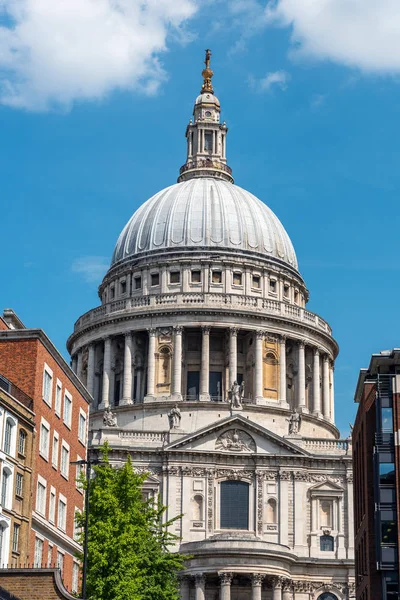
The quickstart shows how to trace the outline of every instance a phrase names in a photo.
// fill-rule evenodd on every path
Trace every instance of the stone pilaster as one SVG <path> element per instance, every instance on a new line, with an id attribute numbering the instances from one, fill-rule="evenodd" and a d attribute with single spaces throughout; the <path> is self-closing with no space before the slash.
<path id="1" fill-rule="evenodd" d="M 90 394 L 94 397 L 94 392 L 95 370 L 95 347 L 94 343 L 90 343 L 88 349 L 88 354 L 87 377 L 87 388 Z"/>
<path id="2" fill-rule="evenodd" d="M 148 329 L 148 352 L 147 369 L 148 367 L 147 376 L 147 393 L 145 401 L 150 401 L 154 400 L 155 394 L 155 343 L 156 329 Z"/>
<path id="3" fill-rule="evenodd" d="M 182 341 L 183 327 L 178 326 L 174 328 L 174 339 L 173 362 L 172 387 L 172 394 L 175 400 L 182 400 L 182 393 L 181 389 L 182 385 Z"/>
<path id="4" fill-rule="evenodd" d="M 111 349 L 112 341 L 111 337 L 104 338 L 104 346 L 103 369 L 103 377 L 102 400 L 99 409 L 106 409 L 109 405 L 110 384 L 111 368 Z"/>
<path id="5" fill-rule="evenodd" d="M 125 334 L 124 359 L 124 364 L 123 387 L 123 395 L 121 405 L 128 405 L 133 403 L 132 396 L 132 344 L 133 340 L 131 330 Z"/>
<path id="6" fill-rule="evenodd" d="M 209 388 L 209 372 L 210 350 L 210 327 L 206 326 L 202 328 L 202 345 L 201 362 L 200 385 L 200 401 L 207 401 L 210 399 Z"/>
<path id="7" fill-rule="evenodd" d="M 288 407 L 287 398 L 287 388 L 286 365 L 286 336 L 282 335 L 280 338 L 280 354 L 279 358 L 280 370 L 280 387 L 279 392 L 280 402 L 283 407 Z"/>
<path id="8" fill-rule="evenodd" d="M 322 416 L 321 409 L 321 403 L 320 380 L 320 353 L 319 348 L 314 348 L 313 365 L 313 414 L 318 417 Z"/>
<path id="9" fill-rule="evenodd" d="M 219 573 L 220 583 L 220 600 L 230 600 L 231 598 L 231 584 L 233 576 L 233 574 L 228 572 L 221 572 L 223 573 Z"/>
<path id="10" fill-rule="evenodd" d="M 264 333 L 261 329 L 256 332 L 255 341 L 255 387 L 254 394 L 256 403 L 263 400 L 263 347 Z"/>
<path id="11" fill-rule="evenodd" d="M 300 340 L 298 346 L 298 399 L 297 403 L 298 407 L 301 412 L 308 412 L 306 405 L 306 400 L 305 377 L 305 344 L 303 340 Z"/>
<path id="12" fill-rule="evenodd" d="M 229 331 L 229 389 L 237 379 L 237 328 L 230 328 Z"/>
<path id="13" fill-rule="evenodd" d="M 329 370 L 329 358 L 326 354 L 323 359 L 323 415 L 325 419 L 330 419 L 330 393 Z"/>

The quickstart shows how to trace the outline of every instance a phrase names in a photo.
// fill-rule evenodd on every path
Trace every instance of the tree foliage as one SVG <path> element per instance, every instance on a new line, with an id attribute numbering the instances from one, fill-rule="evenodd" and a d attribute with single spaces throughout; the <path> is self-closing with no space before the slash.
<path id="1" fill-rule="evenodd" d="M 177 573 L 183 566 L 184 559 L 178 552 L 171 552 L 169 548 L 177 538 L 167 530 L 173 521 L 161 523 L 166 507 L 158 505 L 157 500 L 143 500 L 142 487 L 147 475 L 140 475 L 136 473 L 129 458 L 122 468 L 113 468 L 108 461 L 108 448 L 104 447 L 100 465 L 92 467 L 95 474 L 90 483 L 88 542 L 87 595 L 88 600 L 179 600 Z M 77 515 L 77 523 L 82 529 L 82 544 L 85 513 Z M 84 488 L 88 484 L 83 482 Z"/>

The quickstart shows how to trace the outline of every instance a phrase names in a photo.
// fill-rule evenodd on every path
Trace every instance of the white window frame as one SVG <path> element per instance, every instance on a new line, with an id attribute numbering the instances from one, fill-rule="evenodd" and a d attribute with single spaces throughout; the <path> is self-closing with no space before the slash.
<path id="1" fill-rule="evenodd" d="M 24 477 L 23 473 L 17 472 L 16 471 L 15 480 L 15 495 L 19 497 L 19 498 L 23 498 L 23 494 L 24 490 L 23 491 L 24 483 Z M 19 491 L 19 486 L 17 486 L 17 481 L 21 481 L 21 488 Z"/>
<path id="2" fill-rule="evenodd" d="M 9 456 L 15 458 L 16 454 L 17 435 L 18 421 L 14 416 L 7 412 L 4 412 L 4 437 L 2 446 L 5 453 Z M 5 442 L 5 434 L 8 422 L 12 423 L 11 424 L 10 439 L 10 443 L 9 452 L 6 451 Z"/>
<path id="3" fill-rule="evenodd" d="M 61 417 L 62 409 L 62 390 L 63 388 L 62 383 L 58 378 L 56 381 L 55 406 L 55 412 L 56 416 Z M 57 391 L 60 390 L 60 392 L 59 397 Z"/>
<path id="4" fill-rule="evenodd" d="M 35 538 L 34 555 L 34 567 L 37 568 L 41 568 L 43 563 L 43 553 L 44 539 L 43 537 L 36 534 Z M 40 547 L 40 561 L 37 559 L 39 558 L 38 554 L 39 554 L 38 550 Z"/>
<path id="5" fill-rule="evenodd" d="M 74 560 L 73 564 L 72 573 L 72 585 L 71 590 L 75 595 L 79 590 L 79 582 L 80 568 L 79 563 Z"/>
<path id="6" fill-rule="evenodd" d="M 39 453 L 47 462 L 49 460 L 50 440 L 50 426 L 49 422 L 42 417 L 41 419 L 40 430 Z M 46 436 L 43 431 L 47 431 L 47 448 L 44 443 Z"/>
<path id="7" fill-rule="evenodd" d="M 13 499 L 14 481 L 14 465 L 3 461 L 1 471 L 1 491 L 0 498 L 2 501 L 3 492 L 4 472 L 7 471 L 7 485 L 4 504 L 2 504 L 2 508 L 9 510 L 13 509 L 12 508 Z"/>
<path id="8" fill-rule="evenodd" d="M 77 513 L 81 514 L 82 512 L 82 510 L 78 507 L 75 506 L 74 515 L 74 521 L 73 534 L 73 538 L 76 542 L 77 541 L 78 535 L 80 532 L 81 528 L 79 527 L 78 526 L 76 520 Z"/>
<path id="9" fill-rule="evenodd" d="M 54 546 L 53 545 L 49 543 L 48 547 L 47 558 L 47 568 L 50 568 L 52 564 L 52 555 Z"/>
<path id="10" fill-rule="evenodd" d="M 57 526 L 61 531 L 66 532 L 67 514 L 67 500 L 65 496 L 64 497 L 61 493 L 59 494 L 58 503 Z M 61 510 L 61 506 L 65 506 L 63 510 Z"/>
<path id="11" fill-rule="evenodd" d="M 50 407 L 52 406 L 52 402 L 53 380 L 53 372 L 52 370 L 47 363 L 44 363 L 43 375 L 42 390 L 42 397 L 45 403 Z M 45 373 L 47 373 L 50 377 L 51 378 L 49 394 L 49 398 L 46 398 L 45 377 Z"/>
<path id="12" fill-rule="evenodd" d="M 76 464 L 76 487 L 79 492 L 83 494 L 83 486 L 80 484 L 79 479 L 80 474 L 82 473 L 84 469 L 84 465 L 80 464 Z M 78 455 L 77 454 L 76 462 L 83 460 L 81 459 L 83 458 Z"/>
<path id="13" fill-rule="evenodd" d="M 49 504 L 49 521 L 53 524 L 55 524 L 56 506 L 56 489 L 52 486 L 50 487 Z"/>
<path id="14" fill-rule="evenodd" d="M 0 549 L 0 563 L 2 566 L 8 564 L 9 560 L 10 539 L 11 531 L 11 519 L 10 519 L 4 515 L 0 515 L 0 528 L 1 526 L 3 531 L 2 534 L 2 543 Z"/>
<path id="15" fill-rule="evenodd" d="M 68 480 L 69 478 L 70 457 L 70 447 L 68 443 L 63 440 L 62 439 L 61 449 L 60 468 L 60 472 L 63 477 Z M 63 450 L 64 448 L 67 452 L 67 469 L 65 472 L 63 469 Z"/>
<path id="16" fill-rule="evenodd" d="M 87 415 L 84 410 L 80 408 L 78 424 L 78 440 L 85 446 L 86 446 L 87 434 Z M 84 427 L 83 438 L 81 435 L 81 421 L 82 417 L 84 420 Z"/>
<path id="17" fill-rule="evenodd" d="M 52 466 L 56 469 L 58 469 L 59 459 L 59 450 L 60 446 L 59 441 L 59 436 L 58 432 L 54 431 L 53 430 L 52 447 Z M 55 445 L 56 447 L 56 452 L 55 449 Z"/>
<path id="18" fill-rule="evenodd" d="M 39 475 L 38 474 L 36 489 L 36 504 L 35 511 L 44 516 L 46 515 L 47 493 L 47 482 L 44 478 Z M 43 506 L 39 506 L 39 485 L 43 486 L 44 488 L 44 495 Z"/>
<path id="19" fill-rule="evenodd" d="M 20 527 L 20 524 L 14 522 L 13 526 L 12 537 L 12 552 L 18 552 L 19 550 Z"/>
<path id="20" fill-rule="evenodd" d="M 61 573 L 62 574 L 63 574 L 64 566 L 64 562 L 65 554 L 63 550 L 61 550 L 58 546 L 57 551 L 57 568 L 60 569 Z"/>
<path id="21" fill-rule="evenodd" d="M 71 393 L 66 389 L 64 391 L 64 401 L 63 420 L 65 425 L 70 429 L 71 429 L 72 417 L 72 402 L 73 402 Z M 67 405 L 67 401 L 66 403 L 67 398 L 69 402 L 69 411 L 68 420 L 66 420 L 65 408 Z"/>

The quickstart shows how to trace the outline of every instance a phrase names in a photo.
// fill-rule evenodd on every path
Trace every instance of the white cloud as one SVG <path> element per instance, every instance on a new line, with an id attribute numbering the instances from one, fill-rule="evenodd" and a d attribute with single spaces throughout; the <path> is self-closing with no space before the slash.
<path id="1" fill-rule="evenodd" d="M 318 108 L 322 106 L 326 102 L 327 98 L 327 94 L 316 94 L 312 96 L 310 103 L 311 108 Z"/>
<path id="2" fill-rule="evenodd" d="M 166 75 L 159 61 L 159 55 L 167 50 L 168 35 L 185 42 L 185 24 L 196 12 L 196 0 L 98 0 L 0 0 L 0 102 L 15 107 L 33 110 L 46 110 L 53 107 L 69 108 L 74 101 L 100 99 L 115 89 L 128 90 L 142 89 L 148 93 L 154 93 Z"/>
<path id="3" fill-rule="evenodd" d="M 96 256 L 86 256 L 75 260 L 70 267 L 72 271 L 83 276 L 84 280 L 89 283 L 98 282 L 102 279 L 105 273 L 108 269 L 110 265 L 110 261 L 106 257 Z"/>
<path id="4" fill-rule="evenodd" d="M 399 0 L 268 0 L 266 14 L 269 23 L 292 28 L 292 55 L 316 59 L 328 60 L 369 73 L 396 74 L 400 72 L 400 13 Z"/>
<path id="5" fill-rule="evenodd" d="M 280 69 L 280 71 L 270 72 L 263 78 L 258 82 L 258 88 L 263 91 L 270 91 L 274 87 L 278 87 L 283 90 L 287 89 L 287 85 L 291 75 L 285 71 Z"/>

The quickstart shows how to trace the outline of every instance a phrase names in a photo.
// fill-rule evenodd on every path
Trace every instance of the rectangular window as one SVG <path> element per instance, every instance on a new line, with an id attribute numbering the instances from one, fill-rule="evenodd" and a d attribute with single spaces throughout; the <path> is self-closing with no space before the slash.
<path id="1" fill-rule="evenodd" d="M 151 286 L 158 286 L 159 284 L 159 275 L 158 273 L 154 273 L 152 274 L 151 275 Z"/>
<path id="2" fill-rule="evenodd" d="M 23 497 L 23 476 L 21 473 L 17 473 L 16 476 L 15 492 L 16 496 Z"/>
<path id="3" fill-rule="evenodd" d="M 19 537 L 20 525 L 16 524 L 14 524 L 13 530 L 12 547 L 12 551 L 14 552 L 18 552 L 19 548 Z"/>
<path id="4" fill-rule="evenodd" d="M 121 295 L 125 294 L 127 290 L 127 285 L 126 281 L 122 281 L 120 284 L 120 289 Z"/>
<path id="5" fill-rule="evenodd" d="M 397 523 L 394 521 L 381 521 L 381 543 L 384 545 L 393 545 L 397 543 Z"/>
<path id="6" fill-rule="evenodd" d="M 81 412 L 79 416 L 79 423 L 78 438 L 84 445 L 86 442 L 86 415 Z"/>
<path id="7" fill-rule="evenodd" d="M 69 393 L 65 391 L 64 398 L 64 422 L 69 428 L 71 427 L 72 407 L 72 399 Z"/>
<path id="8" fill-rule="evenodd" d="M 395 485 L 395 468 L 394 463 L 379 463 L 379 476 L 381 485 Z"/>
<path id="9" fill-rule="evenodd" d="M 50 427 L 48 423 L 42 419 L 40 430 L 40 442 L 39 451 L 42 457 L 48 460 L 49 456 L 49 445 L 50 431 Z"/>
<path id="10" fill-rule="evenodd" d="M 212 271 L 212 283 L 214 283 L 218 284 L 222 283 L 222 272 L 220 271 Z"/>
<path id="11" fill-rule="evenodd" d="M 204 135 L 204 151 L 209 153 L 211 154 L 213 150 L 213 132 L 210 132 L 206 131 Z"/>
<path id="12" fill-rule="evenodd" d="M 247 483 L 238 481 L 223 481 L 220 485 L 220 525 L 221 529 L 248 529 L 249 521 L 249 486 Z"/>
<path id="13" fill-rule="evenodd" d="M 284 288 L 284 297 L 287 298 L 289 297 L 289 289 L 290 291 L 289 285 L 286 285 L 285 283 Z"/>
<path id="14" fill-rule="evenodd" d="M 52 486 L 50 490 L 49 509 L 49 521 L 54 524 L 55 522 L 55 514 L 56 494 L 55 490 Z"/>
<path id="15" fill-rule="evenodd" d="M 27 435 L 25 431 L 21 429 L 20 429 L 19 433 L 18 442 L 18 453 L 23 456 L 25 456 L 26 437 Z"/>
<path id="16" fill-rule="evenodd" d="M 76 594 L 78 592 L 79 582 L 79 564 L 75 562 L 73 563 L 72 580 L 72 592 Z"/>
<path id="17" fill-rule="evenodd" d="M 392 433 L 393 431 L 393 409 L 390 407 L 383 407 L 385 408 L 381 408 L 381 426 L 382 432 L 388 433 Z"/>
<path id="18" fill-rule="evenodd" d="M 80 482 L 81 475 L 84 471 L 84 465 L 82 464 L 77 464 L 76 467 L 76 487 L 78 491 L 83 492 L 83 489 L 81 481 Z M 80 456 L 78 454 L 76 460 L 78 461 L 82 460 Z"/>
<path id="19" fill-rule="evenodd" d="M 62 575 L 63 573 L 64 561 L 64 557 L 63 553 L 58 551 L 57 554 L 57 567 L 60 571 Z"/>
<path id="20" fill-rule="evenodd" d="M 64 477 L 68 479 L 69 473 L 69 450 L 63 442 L 63 444 L 61 450 L 61 473 Z"/>
<path id="21" fill-rule="evenodd" d="M 57 522 L 58 528 L 64 531 L 65 531 L 66 527 L 66 513 L 67 509 L 66 500 L 61 498 L 59 499 L 58 508 L 58 518 Z"/>
<path id="22" fill-rule="evenodd" d="M 79 508 L 75 507 L 74 521 L 73 538 L 75 541 L 79 541 L 80 537 L 81 529 L 78 524 L 77 522 L 77 518 L 78 514 L 81 514 L 81 512 Z"/>
<path id="23" fill-rule="evenodd" d="M 7 418 L 5 426 L 4 443 L 4 451 L 5 453 L 10 455 L 11 453 L 11 448 L 12 430 L 14 423 L 10 420 L 12 419 Z"/>
<path id="24" fill-rule="evenodd" d="M 139 276 L 134 278 L 134 288 L 137 290 L 142 288 L 142 278 Z"/>
<path id="25" fill-rule="evenodd" d="M 10 481 L 11 475 L 10 471 L 3 468 L 2 476 L 1 497 L 1 505 L 5 508 L 11 508 L 9 505 L 9 497 Z"/>
<path id="26" fill-rule="evenodd" d="M 52 455 L 52 463 L 53 467 L 58 468 L 58 464 L 59 444 L 59 437 L 58 433 L 54 432 L 53 434 Z"/>
<path id="27" fill-rule="evenodd" d="M 256 275 L 253 275 L 252 278 L 252 287 L 258 289 L 260 289 L 260 284 L 261 280 L 260 276 Z"/>
<path id="28" fill-rule="evenodd" d="M 35 540 L 34 564 L 35 569 L 36 568 L 40 568 L 42 565 L 43 543 L 43 539 L 42 541 L 41 539 L 36 537 Z"/>
<path id="29" fill-rule="evenodd" d="M 43 400 L 50 406 L 51 406 L 52 384 L 53 377 L 52 376 L 52 372 L 46 365 L 44 369 L 43 382 Z"/>
<path id="30" fill-rule="evenodd" d="M 50 568 L 52 564 L 52 560 L 53 546 L 50 544 L 49 543 L 48 550 L 47 563 L 47 567 Z"/>
<path id="31" fill-rule="evenodd" d="M 199 270 L 193 270 L 191 273 L 191 282 L 194 283 L 201 283 L 201 271 Z"/>
<path id="32" fill-rule="evenodd" d="M 55 403 L 55 414 L 59 417 L 61 416 L 61 412 L 62 394 L 62 386 L 61 381 L 57 380 L 56 390 Z"/>
<path id="33" fill-rule="evenodd" d="M 115 295 L 115 289 L 116 288 L 112 287 L 110 289 L 110 295 L 111 299 L 114 299 Z"/>
<path id="34" fill-rule="evenodd" d="M 277 285 L 277 284 L 276 280 L 270 280 L 270 292 L 275 293 L 276 293 Z"/>
<path id="35" fill-rule="evenodd" d="M 180 272 L 176 271 L 170 273 L 170 283 L 172 284 L 176 284 L 180 283 Z"/>
<path id="36" fill-rule="evenodd" d="M 36 511 L 43 515 L 44 516 L 45 515 L 46 499 L 46 488 L 45 484 L 39 481 L 37 485 L 36 507 Z"/>
<path id="37" fill-rule="evenodd" d="M 242 285 L 242 274 L 240 273 L 233 273 L 233 284 L 236 285 Z"/>

